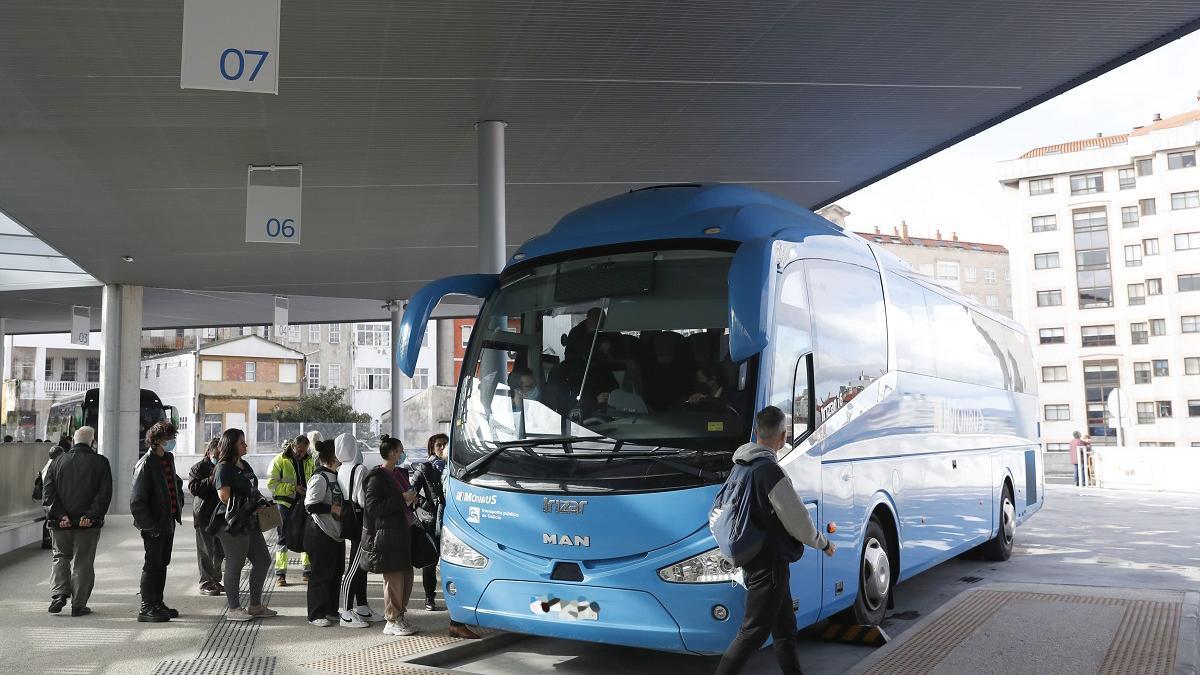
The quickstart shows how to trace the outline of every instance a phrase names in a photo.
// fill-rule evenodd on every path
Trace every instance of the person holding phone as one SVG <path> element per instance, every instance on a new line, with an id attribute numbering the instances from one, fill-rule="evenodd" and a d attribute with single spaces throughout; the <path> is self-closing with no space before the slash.
<path id="1" fill-rule="evenodd" d="M 407 474 L 399 465 L 405 450 L 399 439 L 383 436 L 379 451 L 384 462 L 370 471 L 366 478 L 364 507 L 366 536 L 370 536 L 371 548 L 376 559 L 372 571 L 382 573 L 385 601 L 385 635 L 408 636 L 415 634 L 417 630 L 405 619 L 406 609 L 413 589 L 414 571 L 411 559 L 411 536 L 412 514 L 410 506 L 417 501 L 417 494 L 410 486 Z"/>

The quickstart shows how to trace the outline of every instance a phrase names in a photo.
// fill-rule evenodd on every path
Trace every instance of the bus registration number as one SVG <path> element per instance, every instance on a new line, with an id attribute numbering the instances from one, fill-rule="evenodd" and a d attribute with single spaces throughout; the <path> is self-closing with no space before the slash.
<path id="1" fill-rule="evenodd" d="M 542 616 L 556 615 L 560 620 L 598 620 L 600 609 L 599 604 L 582 598 L 575 600 L 564 600 L 550 596 L 534 597 L 529 607 L 535 615 Z"/>

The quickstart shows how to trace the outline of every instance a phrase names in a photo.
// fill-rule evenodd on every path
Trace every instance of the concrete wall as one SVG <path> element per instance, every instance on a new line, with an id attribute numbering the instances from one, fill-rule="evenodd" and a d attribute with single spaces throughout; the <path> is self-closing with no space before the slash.
<path id="1" fill-rule="evenodd" d="M 1095 474 L 1100 486 L 1108 488 L 1200 493 L 1200 483 L 1195 479 L 1200 473 L 1200 453 L 1191 448 L 1139 448 L 1106 447 L 1093 449 L 1096 466 Z"/>
<path id="2" fill-rule="evenodd" d="M 34 477 L 46 465 L 50 445 L 30 443 L 8 443 L 0 445 L 0 504 L 0 518 L 8 518 L 30 512 L 40 512 L 40 505 L 31 499 Z"/>

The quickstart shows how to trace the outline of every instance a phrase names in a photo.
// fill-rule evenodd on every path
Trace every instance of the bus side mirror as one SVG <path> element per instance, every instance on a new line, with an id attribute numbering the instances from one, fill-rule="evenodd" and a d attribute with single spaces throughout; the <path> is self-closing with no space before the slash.
<path id="1" fill-rule="evenodd" d="M 166 417 L 175 428 L 178 429 L 180 422 L 180 417 L 177 409 L 173 406 L 165 406 Z"/>
<path id="2" fill-rule="evenodd" d="M 445 296 L 451 294 L 464 295 L 480 298 L 487 298 L 499 285 L 499 274 L 471 274 L 448 277 L 431 282 L 417 291 L 409 301 L 403 315 L 395 352 L 398 368 L 409 377 L 413 376 L 427 323 L 439 301 Z"/>
<path id="3" fill-rule="evenodd" d="M 730 359 L 736 363 L 744 360 L 762 351 L 767 346 L 771 303 L 774 296 L 775 274 L 772 265 L 774 239 L 762 238 L 744 242 L 737 250 L 733 257 L 728 275 L 730 340 L 729 345 Z"/>

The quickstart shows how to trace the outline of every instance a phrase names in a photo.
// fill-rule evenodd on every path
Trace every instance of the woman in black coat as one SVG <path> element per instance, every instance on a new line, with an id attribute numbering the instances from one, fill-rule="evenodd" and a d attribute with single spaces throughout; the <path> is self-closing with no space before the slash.
<path id="1" fill-rule="evenodd" d="M 380 452 L 383 463 L 370 471 L 365 480 L 364 510 L 366 535 L 371 542 L 372 556 L 372 572 L 382 573 L 385 599 L 385 635 L 408 636 L 416 632 L 404 616 L 412 590 L 414 574 L 411 558 L 411 528 L 413 517 L 410 507 L 417 499 L 417 493 L 410 489 L 407 473 L 397 465 L 405 453 L 400 440 L 385 436 L 381 439 Z"/>

